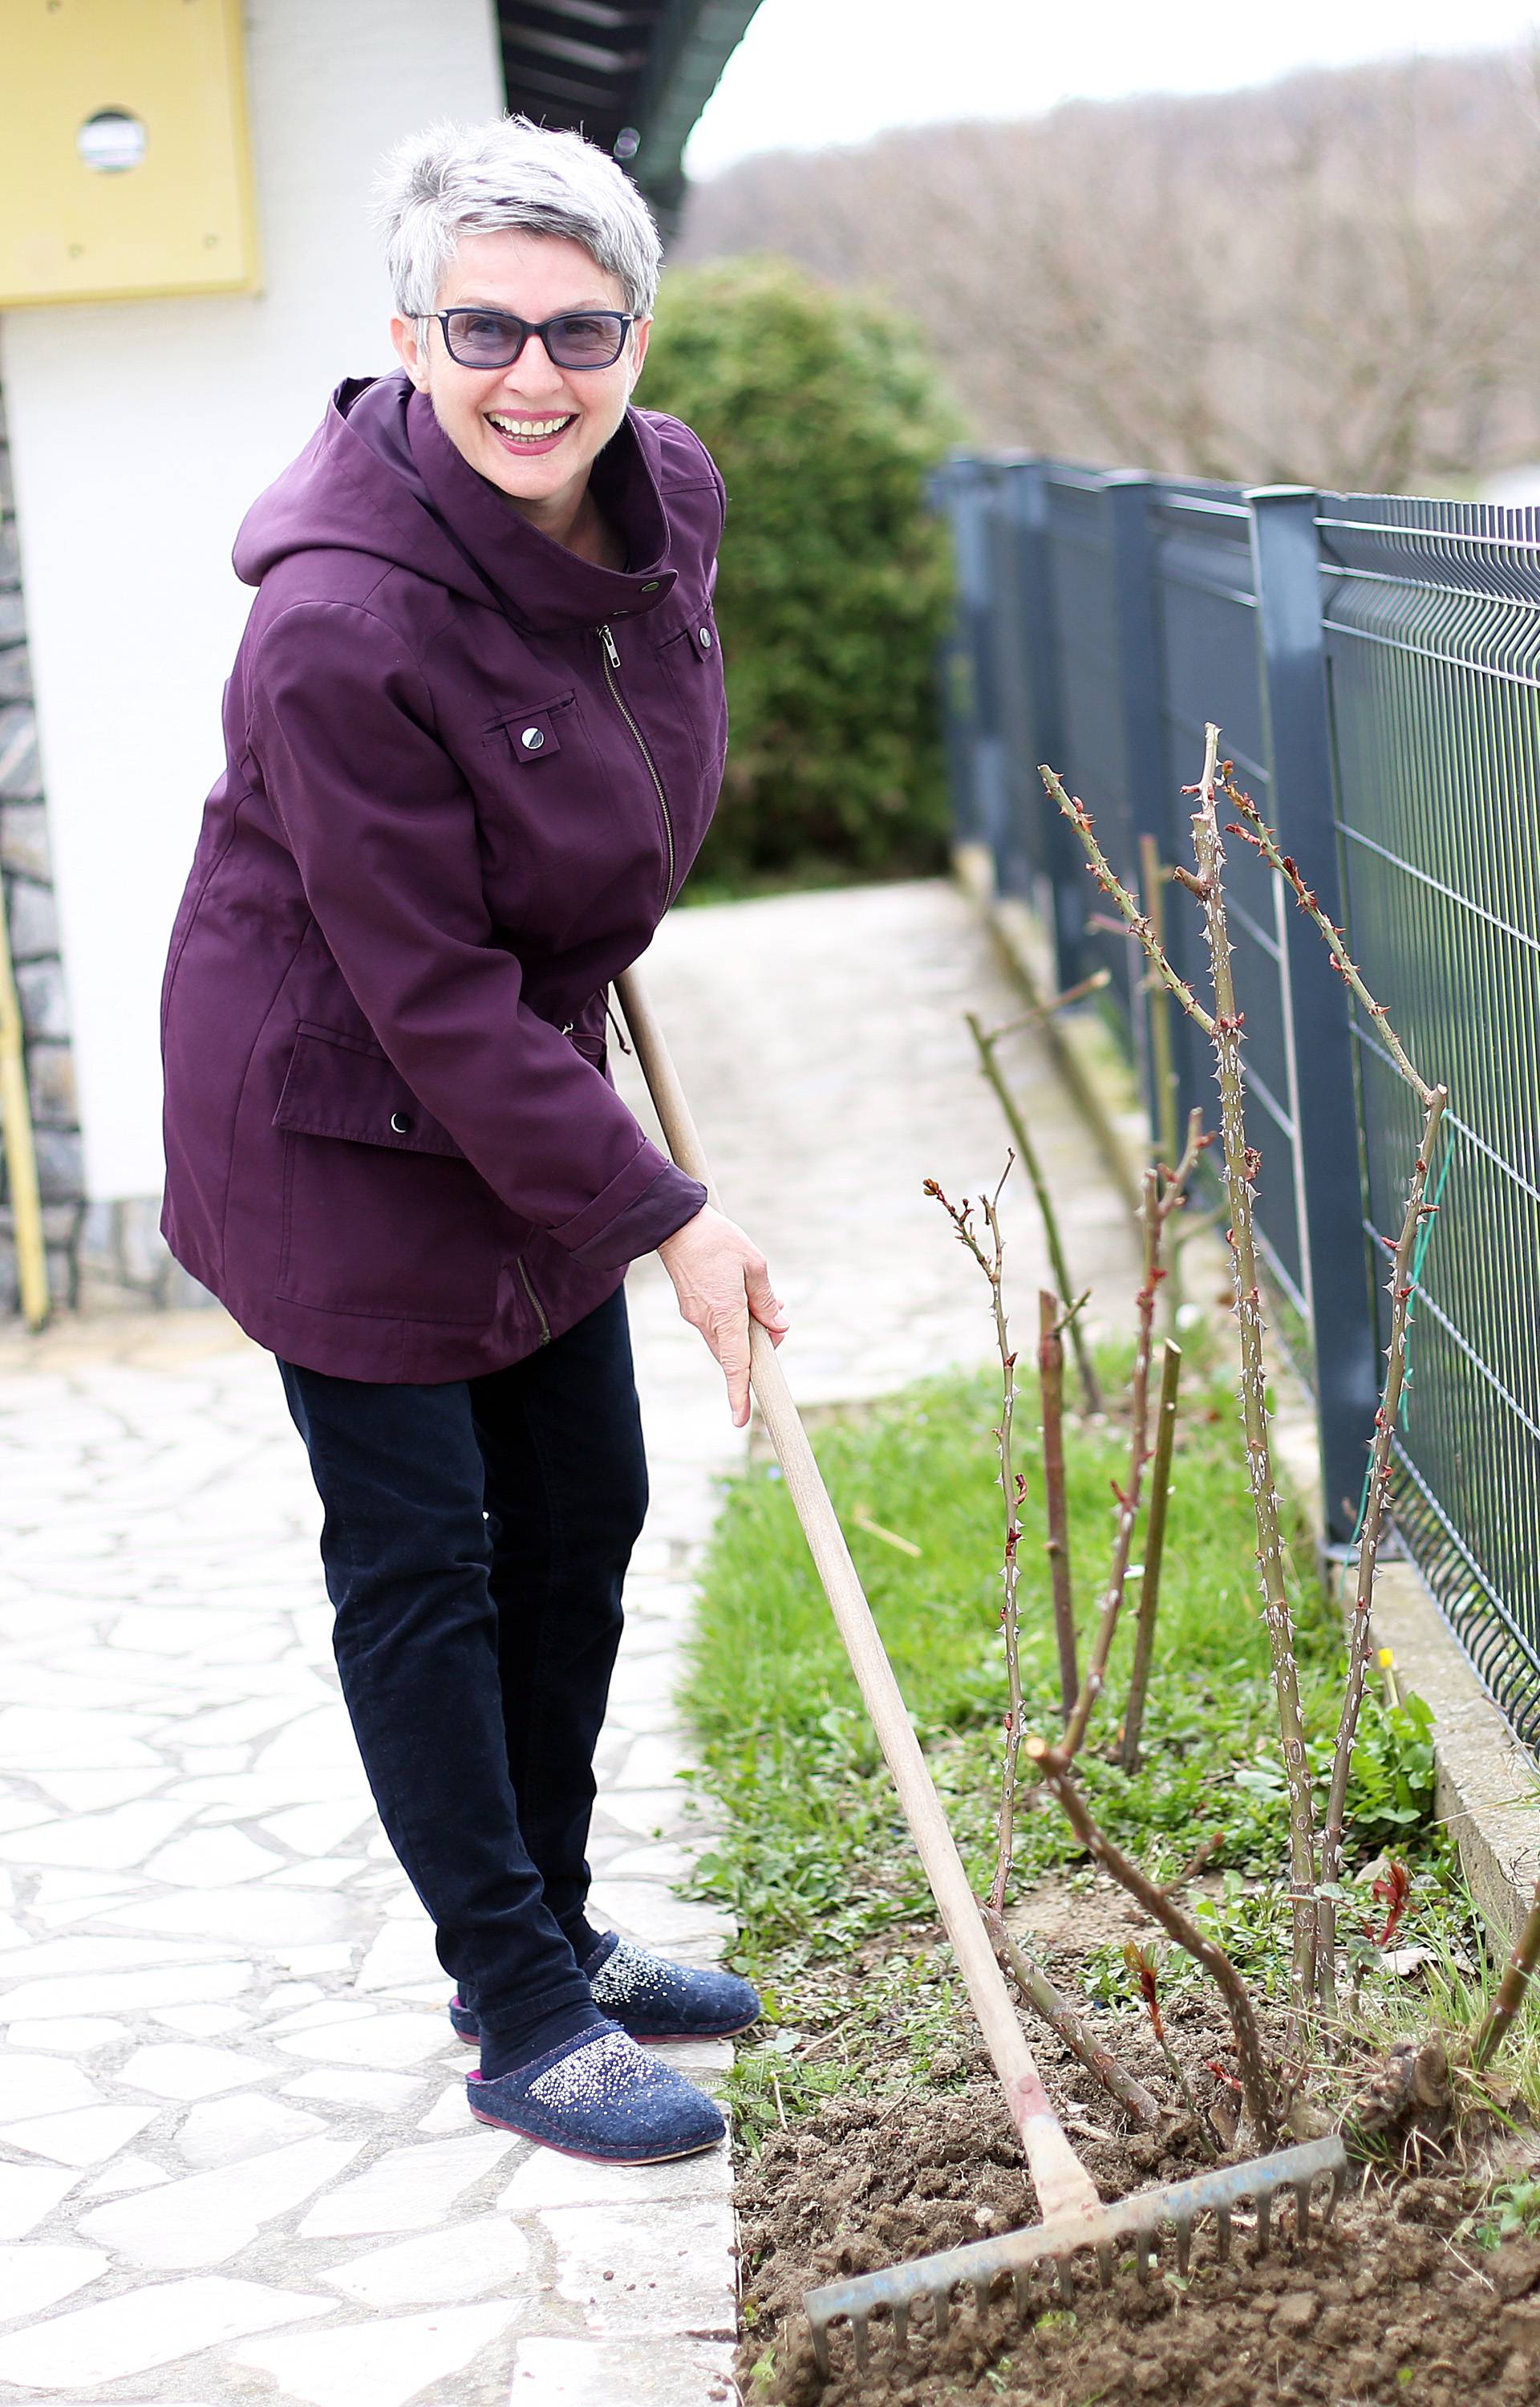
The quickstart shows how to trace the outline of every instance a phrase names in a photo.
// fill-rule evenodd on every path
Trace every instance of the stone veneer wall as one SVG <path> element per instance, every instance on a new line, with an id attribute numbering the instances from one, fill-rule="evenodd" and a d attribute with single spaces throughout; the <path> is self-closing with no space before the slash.
<path id="1" fill-rule="evenodd" d="M 66 985 L 61 949 L 27 644 L 3 392 L 0 392 L 0 906 L 6 911 L 19 994 L 53 1306 L 166 1308 L 212 1301 L 173 1260 L 159 1234 L 159 1197 L 87 1203 Z M 4 1162 L 0 1154 L 0 1324 L 19 1314 L 19 1280 Z"/>
<path id="2" fill-rule="evenodd" d="M 80 1241 L 85 1212 L 82 1151 L 70 1038 L 70 1024 L 57 920 L 31 680 L 3 398 L 0 393 L 0 881 L 19 991 L 48 1251 L 49 1289 L 54 1305 L 71 1305 L 78 1298 Z M 19 1310 L 17 1264 L 4 1164 L 0 1157 L 0 1319 Z"/>

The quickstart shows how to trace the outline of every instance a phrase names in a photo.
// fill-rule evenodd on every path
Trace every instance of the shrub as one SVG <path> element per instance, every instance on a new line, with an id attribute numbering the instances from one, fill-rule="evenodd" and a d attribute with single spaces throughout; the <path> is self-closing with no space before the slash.
<path id="1" fill-rule="evenodd" d="M 788 263 L 765 258 L 719 262 L 668 274 L 639 401 L 685 420 L 718 460 L 729 493 L 717 595 L 733 730 L 722 801 L 696 874 L 697 883 L 763 884 L 791 876 L 903 874 L 942 862 L 947 818 L 933 664 L 950 603 L 948 537 L 925 507 L 925 477 L 960 431 L 910 325 L 885 306 L 828 290 Z"/>

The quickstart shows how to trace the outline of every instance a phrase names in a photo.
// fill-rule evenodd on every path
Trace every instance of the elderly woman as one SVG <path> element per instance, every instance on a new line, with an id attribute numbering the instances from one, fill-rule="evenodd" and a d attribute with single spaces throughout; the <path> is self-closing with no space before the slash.
<path id="1" fill-rule="evenodd" d="M 586 1920 L 592 1762 L 620 1631 L 622 1585 L 647 1487 L 621 1281 L 630 1261 L 655 1250 L 726 1374 L 734 1421 L 747 1420 L 748 1316 L 783 1333 L 761 1253 L 644 1136 L 605 1074 L 607 984 L 644 949 L 701 844 L 723 770 L 727 710 L 711 600 L 725 494 L 712 459 L 685 425 L 630 406 L 646 350 L 660 251 L 645 204 L 610 160 L 584 140 L 510 119 L 469 130 L 437 126 L 393 155 L 383 203 L 400 373 L 340 385 L 313 440 L 247 516 L 234 565 L 257 593 L 224 699 L 227 766 L 210 796 L 164 986 L 168 1243 L 277 1363 L 325 1511 L 321 1542 L 342 1688 L 384 1828 L 435 1927 L 457 2031 L 481 2047 L 470 2096 L 477 2116 L 580 2156 L 639 2163 L 708 2148 L 724 2130 L 714 2105 L 638 2042 L 731 2033 L 759 2011 L 746 1982 L 665 1961 Z"/>

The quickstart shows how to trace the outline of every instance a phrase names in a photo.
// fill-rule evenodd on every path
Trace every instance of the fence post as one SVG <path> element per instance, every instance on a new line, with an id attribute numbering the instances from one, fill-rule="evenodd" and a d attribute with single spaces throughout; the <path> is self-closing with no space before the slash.
<path id="1" fill-rule="evenodd" d="M 1019 837 L 1030 867 L 1032 894 L 1053 939 L 1054 976 L 1062 990 L 1083 975 L 1081 952 L 1086 909 L 1083 855 L 1056 810 L 1048 805 L 1038 769 L 1041 762 L 1064 768 L 1065 751 L 1057 642 L 1049 548 L 1050 506 L 1047 460 L 1018 457 L 1009 460 L 1004 472 L 1004 492 L 1013 548 L 1013 631 L 1017 647 L 1011 678 L 1023 704 L 1010 732 L 1023 749 L 1011 780 L 1015 807 L 1023 815 Z"/>
<path id="2" fill-rule="evenodd" d="M 971 819 L 971 797 L 968 743 L 968 681 L 963 648 L 957 560 L 960 463 L 953 456 L 931 471 L 926 489 L 929 507 L 944 522 L 949 539 L 953 582 L 950 612 L 936 648 L 935 674 L 950 809 L 952 844 L 955 847 L 964 841 Z"/>
<path id="3" fill-rule="evenodd" d="M 1113 471 L 1102 479 L 1110 513 L 1111 560 L 1122 742 L 1127 805 L 1135 844 L 1130 861 L 1114 864 L 1136 891 L 1139 883 L 1138 838 L 1152 835 L 1163 862 L 1170 859 L 1168 792 L 1161 690 L 1161 653 L 1154 589 L 1154 558 L 1150 508 L 1156 479 L 1141 471 Z M 1143 957 L 1132 953 L 1131 965 L 1134 1036 L 1151 1132 L 1161 1127 L 1161 1100 L 1156 1090 Z"/>
<path id="4" fill-rule="evenodd" d="M 999 818 L 993 831 L 996 891 L 1004 897 L 1028 894 L 1034 867 L 1032 799 L 1024 776 L 1034 741 L 1033 695 L 1023 629 L 1024 570 L 1019 535 L 1015 457 L 1000 454 L 989 463 L 984 521 L 989 599 L 981 639 L 988 644 L 995 724 L 999 748 Z"/>
<path id="5" fill-rule="evenodd" d="M 981 464 L 968 454 L 954 453 L 932 474 L 928 494 L 933 507 L 945 518 L 952 538 L 954 583 L 952 614 L 940 646 L 937 666 L 954 847 L 982 841 L 982 807 L 975 762 L 980 707 L 977 669 L 972 654 L 972 604 L 979 579 L 976 491 Z"/>
<path id="6" fill-rule="evenodd" d="M 1328 1541 L 1345 1542 L 1355 1523 L 1378 1384 L 1372 1292 L 1363 1234 L 1358 1118 L 1349 990 L 1305 914 L 1288 907 L 1280 915 L 1302 1258 L 1314 1347 L 1322 1505 Z M 1343 919 L 1322 629 L 1316 491 L 1279 486 L 1248 491 L 1258 612 L 1261 679 L 1273 819 L 1283 847 L 1294 857 L 1333 922 Z"/>
<path id="7" fill-rule="evenodd" d="M 996 855 L 1008 811 L 991 632 L 992 591 L 990 532 L 992 472 L 988 462 L 962 454 L 953 459 L 952 512 L 956 555 L 958 642 L 954 661 L 966 678 L 967 773 L 968 816 L 963 832 L 967 841 L 984 845 Z"/>

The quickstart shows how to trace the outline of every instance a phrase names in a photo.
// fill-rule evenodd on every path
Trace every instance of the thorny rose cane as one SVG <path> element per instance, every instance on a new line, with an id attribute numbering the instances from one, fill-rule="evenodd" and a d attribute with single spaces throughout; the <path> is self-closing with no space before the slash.
<path id="1" fill-rule="evenodd" d="M 996 1914 L 1003 1912 L 1011 1861 L 1022 1724 L 1018 1590 L 1022 1506 L 1026 1482 L 1014 1469 L 1012 1446 L 1016 1354 L 1010 1345 L 1003 1291 L 1004 1243 L 997 1204 L 1014 1157 L 1010 1155 L 994 1193 L 980 1200 L 990 1241 L 987 1252 L 975 1232 L 968 1198 L 954 1207 L 933 1178 L 924 1181 L 924 1191 L 941 1204 L 956 1235 L 989 1280 L 1002 1387 L 1000 1417 L 996 1431 L 999 1484 L 1004 1510 L 1001 1625 L 1008 1674 L 1008 1695 L 997 1827 L 996 1862 L 988 1901 Z"/>
<path id="2" fill-rule="evenodd" d="M 1377 1409 L 1361 1525 L 1348 1672 L 1335 1746 L 1321 1849 L 1321 1888 L 1318 1902 L 1318 1987 L 1321 2003 L 1329 2010 L 1335 2001 L 1336 1892 L 1341 1877 L 1348 1784 L 1372 1650 L 1372 1608 L 1379 1544 L 1391 1494 L 1392 1447 L 1405 1382 L 1414 1255 L 1421 1226 L 1436 1207 L 1426 1201 L 1427 1184 L 1448 1094 L 1446 1086 L 1430 1087 L 1421 1077 L 1390 1026 L 1386 1007 L 1374 1000 L 1347 950 L 1342 933 L 1329 919 L 1292 858 L 1283 853 L 1251 799 L 1234 784 L 1233 764 L 1224 762 L 1220 786 L 1226 804 L 1241 816 L 1228 831 L 1249 842 L 1289 886 L 1327 943 L 1334 965 L 1375 1024 L 1400 1074 L 1416 1095 L 1426 1115 L 1399 1235 L 1393 1247 L 1389 1285 L 1392 1311 L 1386 1374 Z"/>
<path id="3" fill-rule="evenodd" d="M 1114 874 L 1095 833 L 1091 815 L 1046 763 L 1039 770 L 1051 796 L 1075 829 L 1098 885 L 1113 899 L 1166 984 L 1212 1042 L 1221 1100 L 1221 1131 L 1241 1360 L 1241 1395 L 1249 1477 L 1258 1536 L 1258 1559 L 1289 1800 L 1293 1921 L 1293 1973 L 1295 2001 L 1303 2007 L 1314 1995 L 1317 1919 L 1314 1818 L 1267 1423 L 1263 1320 L 1252 1213 L 1253 1181 L 1260 1161 L 1245 1140 L 1240 1048 L 1242 1018 L 1236 1005 L 1222 884 L 1223 851 L 1215 810 L 1219 729 L 1213 722 L 1206 728 L 1205 759 L 1192 826 L 1196 875 L 1179 870 L 1175 876 L 1201 903 L 1216 1008 L 1207 1012 L 1154 940 L 1148 918 Z"/>
<path id="4" fill-rule="evenodd" d="M 1090 1716 L 1100 1695 L 1122 1608 L 1140 1503 L 1144 1472 L 1149 1460 L 1149 1375 L 1157 1290 L 1165 1275 L 1161 1257 L 1166 1225 L 1173 1212 L 1183 1204 L 1197 1159 L 1206 1143 L 1195 1109 L 1190 1117 L 1185 1151 L 1173 1170 L 1148 1170 L 1144 1175 L 1141 1222 L 1143 1237 L 1143 1277 L 1137 1300 L 1137 1338 L 1130 1389 L 1130 1453 L 1125 1487 L 1113 1488 L 1119 1511 L 1112 1559 L 1102 1598 L 1102 1610 L 1091 1657 L 1061 1743 L 1065 1756 L 1072 1759 L 1082 1745 Z"/>
<path id="5" fill-rule="evenodd" d="M 1038 1208 L 1053 1274 L 1067 1322 L 1085 1413 L 1095 1416 L 1104 1406 L 1089 1347 L 1078 1321 L 1071 1316 L 1074 1294 L 1057 1214 L 1047 1178 L 1023 1116 L 1000 1069 L 995 1049 L 1002 1039 L 1025 1024 L 1046 1019 L 1049 1014 L 1081 998 L 1107 981 L 1103 973 L 1053 998 L 1049 1004 L 993 1032 L 986 1031 L 975 1013 L 964 1015 L 978 1051 L 982 1071 L 996 1094 L 1010 1131 L 1015 1153 L 1024 1167 Z"/>

